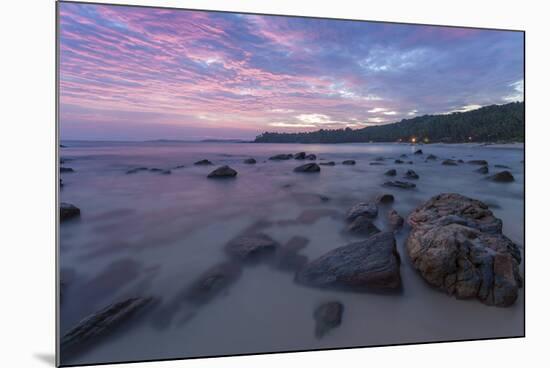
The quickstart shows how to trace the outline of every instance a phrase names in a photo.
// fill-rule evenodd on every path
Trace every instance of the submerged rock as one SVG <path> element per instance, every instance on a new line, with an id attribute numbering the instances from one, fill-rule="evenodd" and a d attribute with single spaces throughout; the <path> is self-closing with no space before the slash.
<path id="1" fill-rule="evenodd" d="M 335 162 L 333 161 L 329 161 L 327 162 L 320 162 L 319 165 L 330 166 L 335 166 Z"/>
<path id="2" fill-rule="evenodd" d="M 378 214 L 378 208 L 375 203 L 367 202 L 360 202 L 348 210 L 346 217 L 347 221 L 352 221 L 356 219 L 356 218 L 360 216 L 364 216 L 368 218 L 375 218 Z"/>
<path id="3" fill-rule="evenodd" d="M 276 250 L 280 246 L 277 242 L 267 235 L 262 233 L 253 234 L 240 236 L 230 241 L 225 248 L 228 254 L 238 259 L 246 261 L 255 260 L 261 256 L 268 255 Z"/>
<path id="4" fill-rule="evenodd" d="M 354 160 L 345 160 L 341 163 L 344 165 L 355 165 L 356 163 L 356 161 Z"/>
<path id="5" fill-rule="evenodd" d="M 416 155 L 422 155 L 423 153 L 424 152 L 420 149 L 417 150 L 413 153 Z"/>
<path id="6" fill-rule="evenodd" d="M 505 306 L 512 305 L 517 298 L 522 282 L 519 272 L 519 265 L 521 261 L 521 254 L 518 246 L 502 234 L 502 221 L 496 218 L 485 203 L 454 193 L 447 193 L 435 196 L 412 212 L 408 219 L 412 229 L 406 243 L 408 253 L 414 266 L 428 283 L 458 298 L 476 298 L 488 305 Z"/>
<path id="7" fill-rule="evenodd" d="M 414 183 L 399 181 L 388 181 L 383 184 L 383 186 L 389 187 L 393 187 L 403 189 L 412 189 L 416 188 L 416 185 Z"/>
<path id="8" fill-rule="evenodd" d="M 374 224 L 370 218 L 364 215 L 362 215 L 357 217 L 348 225 L 347 230 L 350 232 L 359 235 L 368 236 L 381 232 Z"/>
<path id="9" fill-rule="evenodd" d="M 455 160 L 449 159 L 447 159 L 442 162 L 442 165 L 451 166 L 457 166 L 458 164 Z"/>
<path id="10" fill-rule="evenodd" d="M 309 173 L 320 172 L 320 166 L 315 163 L 308 163 L 294 168 L 294 172 L 300 172 Z"/>
<path id="11" fill-rule="evenodd" d="M 253 158 L 248 158 L 243 161 L 246 164 L 256 164 L 256 160 Z"/>
<path id="12" fill-rule="evenodd" d="M 60 167 L 60 172 L 63 173 L 74 172 L 74 169 L 73 169 L 69 167 Z"/>
<path id="13" fill-rule="evenodd" d="M 313 316 L 316 323 L 315 328 L 315 333 L 316 337 L 320 338 L 322 337 L 331 330 L 337 327 L 341 324 L 344 307 L 340 302 L 336 301 L 332 301 L 323 304 L 317 307 L 314 312 Z"/>
<path id="14" fill-rule="evenodd" d="M 212 267 L 206 271 L 193 282 L 185 295 L 185 299 L 194 303 L 203 304 L 211 300 L 239 278 L 241 274 L 241 267 L 238 263 L 232 262 L 223 262 Z"/>
<path id="15" fill-rule="evenodd" d="M 495 164 L 494 166 L 495 168 L 510 169 L 510 167 L 506 165 L 499 164 Z"/>
<path id="16" fill-rule="evenodd" d="M 377 157 L 373 160 L 375 161 L 382 162 L 380 161 L 385 161 L 385 158 L 383 157 Z"/>
<path id="17" fill-rule="evenodd" d="M 391 169 L 387 171 L 384 174 L 384 175 L 389 176 L 396 176 L 397 173 L 395 169 Z"/>
<path id="18" fill-rule="evenodd" d="M 294 159 L 302 160 L 306 158 L 306 153 L 304 152 L 299 152 L 293 155 Z"/>
<path id="19" fill-rule="evenodd" d="M 142 171 L 146 171 L 150 170 L 146 167 L 137 167 L 139 168 L 134 168 L 127 171 L 126 170 L 126 174 L 134 174 Z"/>
<path id="20" fill-rule="evenodd" d="M 62 222 L 69 219 L 80 216 L 80 209 L 73 205 L 68 203 L 62 202 L 60 204 L 60 222 Z"/>
<path id="21" fill-rule="evenodd" d="M 413 170 L 407 170 L 404 177 L 407 179 L 419 179 L 419 177 L 417 173 Z"/>
<path id="22" fill-rule="evenodd" d="M 483 174 L 488 174 L 489 171 L 488 166 L 483 166 L 473 171 L 475 172 Z"/>
<path id="23" fill-rule="evenodd" d="M 288 160 L 292 158 L 294 156 L 291 154 L 279 154 L 269 157 L 269 160 Z"/>
<path id="24" fill-rule="evenodd" d="M 399 271 L 400 259 L 396 247 L 395 240 L 392 233 L 386 232 L 373 235 L 365 240 L 334 249 L 317 259 L 306 264 L 296 275 L 296 281 L 305 285 L 319 287 L 340 287 L 358 290 L 395 289 L 401 287 L 400 269 Z"/>
<path id="25" fill-rule="evenodd" d="M 436 160 L 437 158 L 438 157 L 432 154 L 429 154 L 426 158 L 426 160 Z"/>
<path id="26" fill-rule="evenodd" d="M 489 163 L 485 160 L 471 160 L 466 163 L 470 164 L 483 166 L 487 166 L 488 164 Z"/>
<path id="27" fill-rule="evenodd" d="M 384 163 L 380 162 L 370 162 L 369 165 L 374 166 L 381 166 L 385 165 Z"/>
<path id="28" fill-rule="evenodd" d="M 376 203 L 381 204 L 389 204 L 394 202 L 394 197 L 392 194 L 388 194 L 386 193 L 378 196 L 376 200 Z"/>
<path id="29" fill-rule="evenodd" d="M 317 158 L 315 154 L 310 154 L 306 156 L 305 159 L 310 160 L 316 160 Z"/>
<path id="30" fill-rule="evenodd" d="M 405 162 L 399 159 L 397 159 L 393 161 L 395 162 L 393 163 L 398 164 L 402 164 Z"/>
<path id="31" fill-rule="evenodd" d="M 404 218 L 401 216 L 399 214 L 396 210 L 392 209 L 388 214 L 388 222 L 390 226 L 393 231 L 400 229 L 403 226 L 404 222 Z"/>
<path id="32" fill-rule="evenodd" d="M 208 165 L 212 165 L 214 164 L 210 161 L 206 159 L 202 159 L 204 160 L 200 160 L 194 163 L 194 165 L 201 166 Z"/>
<path id="33" fill-rule="evenodd" d="M 123 301 L 112 304 L 80 321 L 77 325 L 66 333 L 60 340 L 61 349 L 65 351 L 72 348 L 76 348 L 79 345 L 90 340 L 98 338 L 110 332 L 121 324 L 126 320 L 149 304 L 154 299 L 137 297 L 127 299 Z"/>
<path id="34" fill-rule="evenodd" d="M 503 182 L 501 183 L 508 182 L 512 182 L 515 180 L 511 172 L 506 170 L 506 171 L 499 172 L 489 178 L 491 180 L 497 182 Z"/>
<path id="35" fill-rule="evenodd" d="M 310 240 L 301 236 L 293 236 L 288 242 L 278 248 L 274 257 L 273 265 L 279 270 L 294 271 L 300 269 L 303 265 L 307 263 L 307 258 L 305 255 L 299 254 L 300 250 L 306 247 Z"/>
<path id="36" fill-rule="evenodd" d="M 226 165 L 218 168 L 211 172 L 207 177 L 210 178 L 232 178 L 236 176 L 237 175 L 237 171 L 233 169 Z"/>

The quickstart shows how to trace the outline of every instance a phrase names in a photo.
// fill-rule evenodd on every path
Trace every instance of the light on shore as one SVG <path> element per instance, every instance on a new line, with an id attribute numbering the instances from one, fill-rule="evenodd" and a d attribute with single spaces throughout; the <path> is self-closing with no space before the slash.
<path id="1" fill-rule="evenodd" d="M 412 143 L 416 143 L 416 137 L 412 137 L 411 140 Z"/>

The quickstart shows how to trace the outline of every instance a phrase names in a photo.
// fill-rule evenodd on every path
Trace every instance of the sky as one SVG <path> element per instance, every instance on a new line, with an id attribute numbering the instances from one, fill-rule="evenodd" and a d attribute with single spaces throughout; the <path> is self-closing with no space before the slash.
<path id="1" fill-rule="evenodd" d="M 251 139 L 265 131 L 296 132 L 349 127 L 353 129 L 389 123 L 420 115 L 467 111 L 486 105 L 523 101 L 523 34 L 518 32 L 321 19 L 85 4 L 60 3 L 59 78 L 60 127 L 62 139 L 109 140 L 183 139 Z"/>

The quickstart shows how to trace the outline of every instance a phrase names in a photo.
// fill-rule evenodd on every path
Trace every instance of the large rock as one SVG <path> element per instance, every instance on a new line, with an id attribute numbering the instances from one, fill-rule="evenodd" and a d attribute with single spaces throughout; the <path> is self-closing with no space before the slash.
<path id="1" fill-rule="evenodd" d="M 511 172 L 506 170 L 506 171 L 499 172 L 489 178 L 491 180 L 496 182 L 500 182 L 504 183 L 508 182 L 512 182 L 515 180 Z"/>
<path id="2" fill-rule="evenodd" d="M 399 214 L 396 210 L 392 209 L 388 214 L 388 222 L 392 230 L 395 231 L 399 229 L 403 226 L 404 222 L 404 221 L 403 217 L 399 215 Z"/>
<path id="3" fill-rule="evenodd" d="M 293 155 L 294 159 L 301 160 L 305 159 L 306 155 L 306 153 L 304 152 L 299 152 Z"/>
<path id="4" fill-rule="evenodd" d="M 248 261 L 249 260 L 254 260 L 264 255 L 268 255 L 275 251 L 280 246 L 277 242 L 267 235 L 262 233 L 253 234 L 240 236 L 230 241 L 225 248 L 228 254 L 240 260 Z"/>
<path id="5" fill-rule="evenodd" d="M 428 283 L 458 298 L 476 298 L 488 305 L 509 306 L 517 299 L 522 282 L 519 272 L 519 265 L 521 261 L 521 254 L 518 246 L 502 234 L 502 221 L 496 218 L 485 203 L 454 193 L 437 195 L 412 212 L 408 219 L 412 229 L 407 240 L 407 250 L 414 266 Z"/>
<path id="6" fill-rule="evenodd" d="M 61 222 L 72 218 L 80 216 L 80 209 L 73 205 L 68 203 L 62 202 L 60 204 L 60 220 Z"/>
<path id="7" fill-rule="evenodd" d="M 384 193 L 385 194 L 378 195 L 376 199 L 376 203 L 381 204 L 389 204 L 394 202 L 394 197 L 392 194 Z"/>
<path id="8" fill-rule="evenodd" d="M 375 218 L 378 214 L 378 208 L 375 203 L 367 202 L 360 202 L 348 210 L 346 217 L 347 221 L 352 221 L 356 219 L 356 218 L 360 216 L 364 216 L 368 218 Z"/>
<path id="9" fill-rule="evenodd" d="M 380 231 L 372 221 L 369 217 L 363 215 L 357 217 L 348 225 L 347 230 L 351 233 L 358 235 L 366 236 L 370 236 L 380 232 Z"/>
<path id="10" fill-rule="evenodd" d="M 293 170 L 296 172 L 312 173 L 316 172 L 320 172 L 320 166 L 315 163 L 309 163 L 297 167 Z"/>
<path id="11" fill-rule="evenodd" d="M 331 301 L 323 304 L 317 307 L 314 312 L 314 318 L 316 323 L 315 328 L 315 333 L 316 337 L 320 338 L 322 337 L 331 330 L 339 326 L 342 320 L 342 316 L 344 309 L 343 305 L 339 302 L 335 301 Z"/>
<path id="12" fill-rule="evenodd" d="M 211 172 L 207 177 L 210 178 L 232 178 L 236 176 L 237 175 L 237 171 L 226 165 L 218 168 Z"/>
<path id="13" fill-rule="evenodd" d="M 296 281 L 305 285 L 326 288 L 346 288 L 357 290 L 395 289 L 401 287 L 400 269 L 400 259 L 396 249 L 396 244 L 392 233 L 386 232 L 374 235 L 363 241 L 337 248 L 306 264 L 296 275 Z"/>

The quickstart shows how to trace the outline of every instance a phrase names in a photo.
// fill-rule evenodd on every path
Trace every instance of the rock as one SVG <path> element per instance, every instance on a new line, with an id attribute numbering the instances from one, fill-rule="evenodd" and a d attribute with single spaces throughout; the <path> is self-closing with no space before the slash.
<path id="1" fill-rule="evenodd" d="M 396 210 L 392 209 L 388 214 L 388 221 L 391 228 L 394 231 L 399 229 L 403 226 L 404 222 L 404 221 L 403 217 L 399 215 L 399 214 Z"/>
<path id="2" fill-rule="evenodd" d="M 171 170 L 167 169 L 166 170 L 162 170 L 160 173 L 160 174 L 165 175 L 170 175 L 172 173 Z"/>
<path id="3" fill-rule="evenodd" d="M 344 165 L 355 165 L 356 163 L 356 161 L 354 160 L 345 160 L 341 163 Z"/>
<path id="4" fill-rule="evenodd" d="M 137 297 L 131 298 L 112 304 L 80 321 L 77 325 L 66 333 L 61 339 L 60 343 L 62 351 L 67 351 L 68 349 L 75 348 L 87 341 L 99 338 L 110 332 L 115 328 L 118 327 L 129 318 L 149 304 L 154 299 Z"/>
<path id="5" fill-rule="evenodd" d="M 198 304 L 202 304 L 207 303 L 239 278 L 241 274 L 241 267 L 238 263 L 232 262 L 223 262 L 212 267 L 206 271 L 193 282 L 185 294 L 185 300 Z"/>
<path id="6" fill-rule="evenodd" d="M 497 164 L 494 165 L 495 168 L 510 169 L 510 167 L 505 165 Z"/>
<path id="7" fill-rule="evenodd" d="M 149 169 L 149 171 L 154 172 L 162 172 L 163 170 L 164 169 L 156 168 L 153 168 Z"/>
<path id="8" fill-rule="evenodd" d="M 256 164 L 256 160 L 253 158 L 248 158 L 243 161 L 246 164 Z"/>
<path id="9" fill-rule="evenodd" d="M 386 193 L 378 196 L 376 200 L 376 203 L 381 204 L 389 204 L 394 202 L 394 197 L 392 194 L 388 194 Z"/>
<path id="10" fill-rule="evenodd" d="M 400 157 L 402 158 L 406 158 L 409 156 L 406 154 L 401 154 Z"/>
<path id="11" fill-rule="evenodd" d="M 465 162 L 461 159 L 457 160 L 458 163 L 463 163 Z"/>
<path id="12" fill-rule="evenodd" d="M 196 165 L 201 166 L 208 165 L 212 165 L 214 164 L 210 161 L 206 159 L 205 159 L 198 161 L 193 164 Z"/>
<path id="13" fill-rule="evenodd" d="M 335 162 L 333 161 L 329 161 L 327 162 L 320 162 L 319 165 L 330 166 L 335 166 Z"/>
<path id="14" fill-rule="evenodd" d="M 331 330 L 339 326 L 342 320 L 342 316 L 344 309 L 343 305 L 339 302 L 335 301 L 331 301 L 323 304 L 317 307 L 314 312 L 313 316 L 316 323 L 315 328 L 315 333 L 316 337 L 320 338 L 322 337 Z"/>
<path id="15" fill-rule="evenodd" d="M 310 160 L 316 160 L 317 158 L 315 154 L 310 154 L 306 156 L 305 159 Z"/>
<path id="16" fill-rule="evenodd" d="M 368 218 L 375 218 L 378 214 L 378 208 L 375 203 L 365 202 L 360 202 L 348 210 L 346 217 L 347 221 L 352 221 L 356 218 L 360 216 L 365 216 Z"/>
<path id="17" fill-rule="evenodd" d="M 171 170 L 167 169 L 166 170 L 164 169 L 156 168 L 152 168 L 148 170 L 152 172 L 154 172 L 161 173 L 159 174 L 165 175 L 169 175 L 171 174 Z"/>
<path id="18" fill-rule="evenodd" d="M 389 187 L 393 187 L 403 189 L 412 189 L 416 188 L 416 185 L 414 183 L 399 181 L 388 181 L 383 184 L 383 186 Z"/>
<path id="19" fill-rule="evenodd" d="M 279 270 L 294 271 L 300 269 L 303 265 L 307 263 L 307 257 L 299 253 L 299 251 L 306 247 L 310 240 L 301 236 L 293 236 L 289 241 L 277 249 L 274 259 L 273 265 Z"/>
<path id="20" fill-rule="evenodd" d="M 503 183 L 508 182 L 512 182 L 515 180 L 513 176 L 510 172 L 511 171 L 505 171 L 499 172 L 496 174 L 490 177 L 489 179 L 495 182 L 501 182 Z"/>
<path id="21" fill-rule="evenodd" d="M 428 160 L 436 160 L 437 158 L 438 157 L 432 154 L 430 154 L 425 158 Z"/>
<path id="22" fill-rule="evenodd" d="M 410 165 L 414 164 L 413 161 L 409 161 L 406 163 Z"/>
<path id="23" fill-rule="evenodd" d="M 269 157 L 269 160 L 288 160 L 292 158 L 294 156 L 291 154 L 279 154 Z"/>
<path id="24" fill-rule="evenodd" d="M 320 166 L 315 163 L 308 163 L 294 168 L 294 172 L 300 172 L 309 173 L 320 172 Z"/>
<path id="25" fill-rule="evenodd" d="M 370 162 L 369 165 L 374 166 L 381 166 L 385 164 L 381 162 L 380 162 Z"/>
<path id="26" fill-rule="evenodd" d="M 483 166 L 473 171 L 475 172 L 483 174 L 488 174 L 489 171 L 488 166 Z"/>
<path id="27" fill-rule="evenodd" d="M 265 255 L 268 255 L 275 251 L 280 246 L 277 242 L 267 235 L 262 233 L 255 233 L 257 234 L 242 235 L 230 241 L 225 248 L 228 254 L 240 260 L 247 261 L 253 261 Z"/>
<path id="28" fill-rule="evenodd" d="M 306 153 L 304 152 L 299 152 L 293 155 L 294 159 L 302 160 L 306 158 Z"/>
<path id="29" fill-rule="evenodd" d="M 73 205 L 68 203 L 62 202 L 60 204 L 60 222 L 62 222 L 69 219 L 80 216 L 80 209 Z"/>
<path id="30" fill-rule="evenodd" d="M 413 170 L 407 170 L 407 172 L 405 174 L 404 178 L 409 179 L 419 179 L 419 177 L 417 173 Z"/>
<path id="31" fill-rule="evenodd" d="M 396 172 L 397 173 L 395 169 L 391 169 L 387 171 L 383 174 L 385 175 L 388 176 L 396 176 Z"/>
<path id="32" fill-rule="evenodd" d="M 485 160 L 470 160 L 466 163 L 470 164 L 483 166 L 487 166 L 488 164 L 489 163 Z"/>
<path id="33" fill-rule="evenodd" d="M 210 178 L 232 178 L 236 176 L 237 175 L 237 171 L 233 169 L 226 165 L 218 168 L 211 172 L 207 177 Z"/>
<path id="34" fill-rule="evenodd" d="M 447 159 L 442 162 L 442 165 L 452 166 L 456 166 L 458 165 L 456 161 L 451 159 Z"/>
<path id="35" fill-rule="evenodd" d="M 385 158 L 383 157 L 377 157 L 373 160 L 375 161 L 382 162 L 380 161 L 385 161 Z"/>
<path id="36" fill-rule="evenodd" d="M 74 172 L 74 169 L 73 169 L 69 167 L 60 167 L 60 171 L 61 173 Z"/>
<path id="37" fill-rule="evenodd" d="M 373 235 L 365 240 L 334 249 L 315 260 L 308 263 L 297 273 L 295 278 L 298 283 L 310 286 L 321 287 L 341 287 L 359 290 L 394 289 L 401 287 L 400 269 L 399 271 L 400 260 L 393 234 L 388 232 Z"/>
<path id="38" fill-rule="evenodd" d="M 141 171 L 148 171 L 149 169 L 145 167 L 137 167 L 139 168 L 134 168 L 127 171 L 126 170 L 126 174 L 133 174 L 137 173 Z"/>
<path id="39" fill-rule="evenodd" d="M 413 153 L 416 155 L 422 155 L 423 153 L 424 152 L 420 149 L 417 150 Z"/>
<path id="40" fill-rule="evenodd" d="M 393 163 L 398 164 L 402 164 L 405 162 L 399 159 L 397 159 L 393 161 L 395 162 Z"/>
<path id="41" fill-rule="evenodd" d="M 352 233 L 359 235 L 370 236 L 380 232 L 380 231 L 376 226 L 369 217 L 362 215 L 357 217 L 347 226 L 347 230 Z"/>
<path id="42" fill-rule="evenodd" d="M 476 298 L 488 305 L 505 306 L 512 305 L 517 298 L 522 282 L 518 267 L 521 262 L 521 254 L 518 246 L 502 234 L 502 221 L 496 218 L 485 203 L 454 193 L 446 193 L 435 196 L 412 212 L 407 221 L 412 228 L 406 243 L 407 250 L 413 265 L 428 283 L 458 298 Z"/>
<path id="43" fill-rule="evenodd" d="M 185 167 L 185 165 L 178 165 L 173 168 L 175 169 L 180 169 Z"/>

